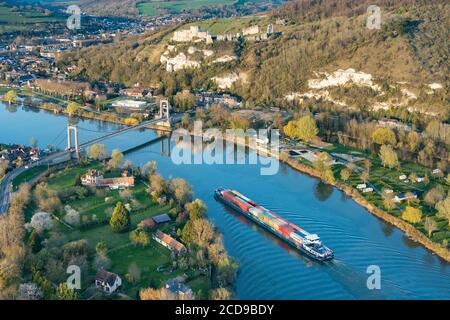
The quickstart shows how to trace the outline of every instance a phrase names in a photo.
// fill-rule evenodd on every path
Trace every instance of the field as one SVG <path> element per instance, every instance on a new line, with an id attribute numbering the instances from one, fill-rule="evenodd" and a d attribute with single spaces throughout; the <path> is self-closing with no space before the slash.
<path id="1" fill-rule="evenodd" d="M 20 174 L 14 179 L 12 183 L 13 187 L 13 190 L 17 190 L 21 183 L 28 182 L 37 177 L 42 173 L 46 171 L 47 170 L 47 166 L 36 166 Z"/>
<path id="2" fill-rule="evenodd" d="M 185 10 L 196 9 L 207 6 L 216 6 L 230 5 L 236 2 L 236 0 L 192 0 L 188 1 L 178 0 L 179 1 L 161 2 L 144 2 L 137 5 L 140 15 L 153 16 L 168 13 L 177 14 L 175 13 L 180 13 Z"/>
<path id="3" fill-rule="evenodd" d="M 24 9 L 20 11 L 15 11 L 10 7 L 0 5 L 0 33 L 5 32 L 9 32 L 25 30 L 29 30 L 34 24 L 38 24 L 54 22 L 62 21 L 62 18 L 53 16 L 45 13 L 32 10 Z"/>

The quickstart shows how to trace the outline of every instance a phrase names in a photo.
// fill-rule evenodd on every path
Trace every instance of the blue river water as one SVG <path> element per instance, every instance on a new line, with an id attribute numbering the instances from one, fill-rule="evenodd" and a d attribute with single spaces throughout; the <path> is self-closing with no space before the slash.
<path id="1" fill-rule="evenodd" d="M 443 261 L 421 246 L 408 239 L 404 233 L 373 216 L 340 191 L 306 175 L 297 172 L 282 163 L 278 174 L 270 176 L 260 176 L 260 165 L 177 165 L 161 151 L 162 145 L 158 142 L 128 154 L 127 158 L 137 165 L 142 165 L 152 159 L 158 163 L 158 171 L 166 177 L 182 177 L 192 185 L 196 196 L 207 204 L 209 218 L 223 234 L 225 245 L 230 254 L 238 260 L 240 268 L 236 283 L 237 296 L 241 299 L 450 299 L 450 265 Z M 310 260 L 273 236 L 214 200 L 212 191 L 219 186 L 235 189 L 310 232 L 319 234 L 325 244 L 334 250 L 336 258 L 332 262 L 320 263 Z M 29 145 L 32 138 L 36 138 L 43 149 L 50 144 L 63 149 L 67 144 L 66 129 L 68 120 L 65 116 L 23 107 L 11 107 L 0 103 L 0 143 L 20 143 Z M 130 132 L 103 142 L 110 150 L 116 148 L 124 150 L 148 141 L 157 135 L 153 130 L 141 130 L 136 132 Z M 92 120 L 72 120 L 78 124 L 80 141 L 85 141 L 120 128 L 120 126 Z M 381 290 L 371 290 L 367 289 L 367 267 L 377 265 L 381 271 Z M 178 147 L 172 142 L 172 152 L 176 152 Z M 162 141 L 167 149 L 168 140 Z"/>

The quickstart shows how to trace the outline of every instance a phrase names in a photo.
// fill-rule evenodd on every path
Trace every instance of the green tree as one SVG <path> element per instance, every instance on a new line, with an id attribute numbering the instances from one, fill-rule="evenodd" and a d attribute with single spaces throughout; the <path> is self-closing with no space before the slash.
<path id="1" fill-rule="evenodd" d="M 35 254 L 39 252 L 42 248 L 42 241 L 38 233 L 34 228 L 30 234 L 28 241 L 28 245 L 32 252 L 33 253 Z"/>
<path id="2" fill-rule="evenodd" d="M 71 116 L 78 113 L 81 109 L 80 105 L 72 101 L 68 103 L 67 108 L 66 110 L 69 115 L 70 116 Z"/>
<path id="3" fill-rule="evenodd" d="M 122 202 L 118 202 L 115 207 L 114 211 L 110 220 L 110 225 L 111 227 L 113 232 L 120 233 L 128 231 L 131 225 L 131 222 L 129 213 L 126 209 Z"/>
<path id="4" fill-rule="evenodd" d="M 296 138 L 306 142 L 310 142 L 316 137 L 319 132 L 315 121 L 311 116 L 307 115 L 300 118 L 301 119 L 289 121 L 287 125 L 283 129 L 284 133 L 288 136 L 292 138 Z"/>
<path id="5" fill-rule="evenodd" d="M 389 128 L 377 128 L 372 135 L 372 141 L 380 145 L 386 144 L 391 145 L 395 145 L 396 143 L 396 137 L 394 132 Z"/>
<path id="6" fill-rule="evenodd" d="M 408 205 L 402 215 L 402 219 L 413 224 L 419 223 L 421 221 L 422 217 L 422 213 L 420 209 L 409 206 Z"/>
<path id="7" fill-rule="evenodd" d="M 395 151 L 390 145 L 382 145 L 380 151 L 380 158 L 383 164 L 383 166 L 387 166 L 391 168 L 398 166 L 399 164 L 397 153 Z"/>
<path id="8" fill-rule="evenodd" d="M 63 282 L 64 283 L 60 283 L 60 284 L 56 290 L 56 296 L 57 300 L 77 300 L 79 299 L 78 294 L 76 291 L 68 286 L 67 283 Z"/>
<path id="9" fill-rule="evenodd" d="M 15 102 L 17 98 L 17 94 L 16 91 L 12 90 L 10 90 L 4 95 L 3 100 L 7 102 L 8 102 L 9 105 L 11 105 L 11 103 Z"/>

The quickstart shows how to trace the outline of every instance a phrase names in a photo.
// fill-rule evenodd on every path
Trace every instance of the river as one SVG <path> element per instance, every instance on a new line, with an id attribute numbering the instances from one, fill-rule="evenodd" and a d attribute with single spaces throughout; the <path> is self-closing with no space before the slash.
<path id="1" fill-rule="evenodd" d="M 170 158 L 162 154 L 158 143 L 128 154 L 127 158 L 137 165 L 142 165 L 151 159 L 158 163 L 158 171 L 166 177 L 182 177 L 192 185 L 196 196 L 208 205 L 208 216 L 223 233 L 226 248 L 239 262 L 240 268 L 236 283 L 236 291 L 239 299 L 450 299 L 450 265 L 419 245 L 409 240 L 404 233 L 373 216 L 338 190 L 281 164 L 278 174 L 270 176 L 260 176 L 260 165 L 175 165 Z M 335 260 L 327 263 L 314 262 L 289 247 L 279 240 L 213 200 L 213 190 L 220 186 L 235 189 L 307 230 L 319 234 L 325 244 L 335 251 Z M 39 110 L 0 104 L 0 143 L 20 143 L 29 145 L 32 137 L 36 138 L 40 147 L 44 148 L 49 144 L 65 149 L 67 117 Z M 156 136 L 153 130 L 141 130 L 137 132 L 130 132 L 103 142 L 109 149 L 118 148 L 123 150 L 140 144 Z M 104 123 L 98 121 L 77 119 L 81 142 L 118 129 L 119 125 Z M 369 290 L 366 284 L 368 276 L 367 268 L 372 265 L 380 266 L 381 274 L 381 290 Z"/>

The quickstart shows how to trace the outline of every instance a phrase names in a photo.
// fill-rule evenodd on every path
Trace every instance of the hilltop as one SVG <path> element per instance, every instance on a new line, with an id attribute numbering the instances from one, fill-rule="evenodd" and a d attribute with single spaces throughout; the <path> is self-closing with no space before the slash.
<path id="1" fill-rule="evenodd" d="M 63 65 L 74 66 L 72 76 L 88 80 L 109 80 L 130 86 L 135 83 L 160 84 L 161 94 L 170 96 L 182 89 L 198 90 L 203 89 L 214 90 L 221 89 L 241 96 L 248 104 L 285 106 L 295 100 L 320 101 L 333 104 L 337 108 L 368 108 L 386 110 L 389 106 L 402 107 L 410 112 L 417 111 L 433 116 L 447 117 L 448 70 L 450 5 L 444 2 L 398 1 L 378 1 L 394 4 L 383 6 L 382 30 L 369 30 L 366 26 L 367 13 L 364 9 L 364 2 L 346 1 L 348 5 L 339 10 L 339 1 L 330 1 L 325 5 L 306 5 L 307 1 L 295 1 L 275 10 L 270 14 L 224 19 L 214 19 L 177 26 L 171 26 L 142 37 L 132 37 L 116 44 L 84 49 L 76 55 L 67 54 L 60 61 Z M 175 32 L 198 26 L 201 31 L 208 30 L 210 35 L 224 38 L 242 33 L 245 28 L 259 26 L 258 36 L 264 35 L 270 23 L 275 31 L 267 39 L 243 38 L 236 37 L 212 42 L 195 38 L 190 41 L 173 41 Z M 328 78 L 328 85 L 313 85 Z M 167 67 L 168 62 L 176 68 Z"/>

